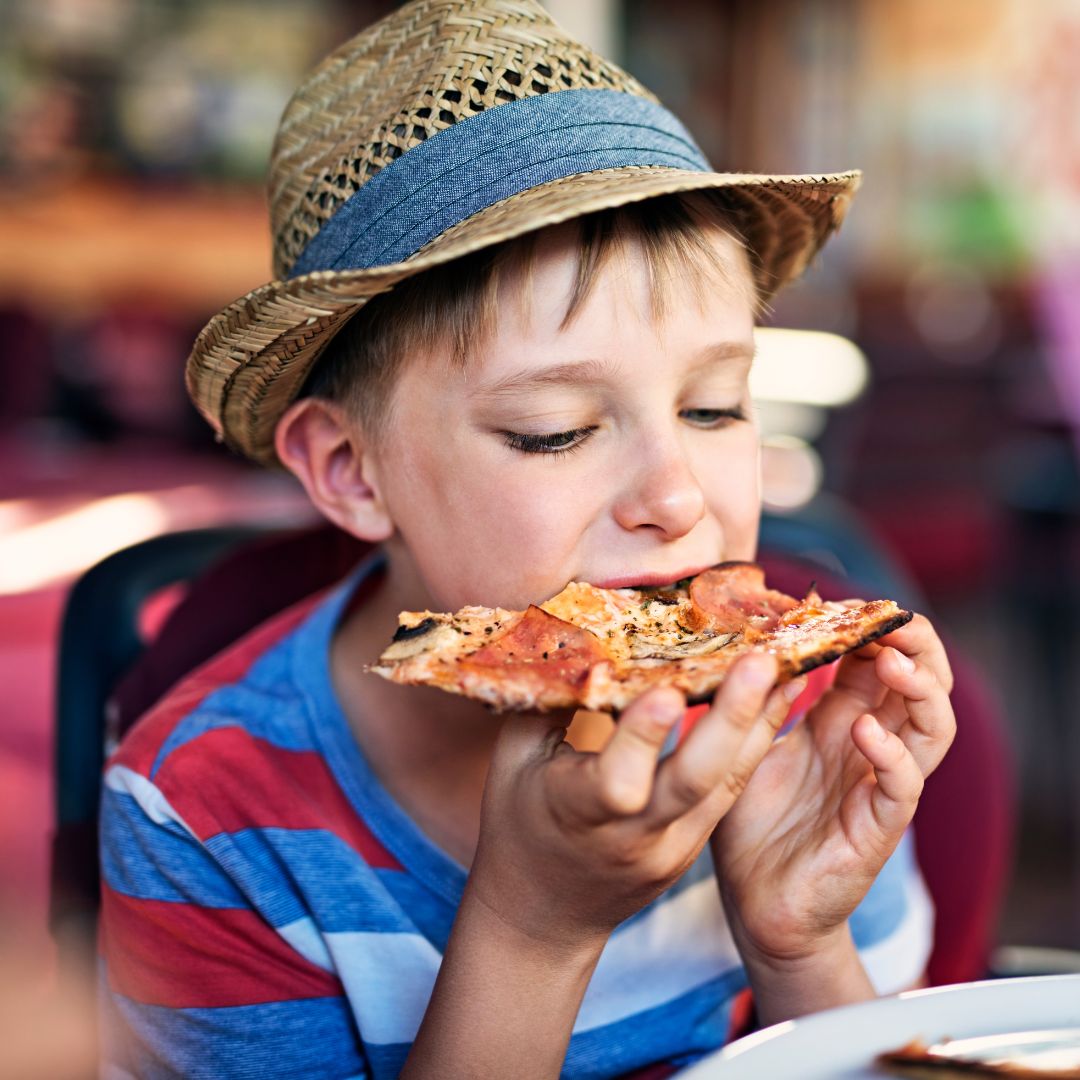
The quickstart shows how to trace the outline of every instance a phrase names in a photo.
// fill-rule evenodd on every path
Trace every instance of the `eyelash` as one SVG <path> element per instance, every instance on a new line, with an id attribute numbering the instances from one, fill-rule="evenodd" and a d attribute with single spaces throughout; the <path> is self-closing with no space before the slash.
<path id="1" fill-rule="evenodd" d="M 595 425 L 549 434 L 524 434 L 507 431 L 502 432 L 508 446 L 523 453 L 559 456 L 576 452 L 596 429 Z M 712 419 L 704 422 L 688 420 L 693 426 L 708 430 L 718 430 L 728 426 L 724 421 L 742 422 L 748 419 L 746 412 L 741 406 L 725 409 L 686 409 L 682 413 L 710 414 Z"/>
<path id="2" fill-rule="evenodd" d="M 560 456 L 576 452 L 583 444 L 586 438 L 594 431 L 596 427 L 585 427 L 557 433 L 545 434 L 521 434 L 508 431 L 503 432 L 507 445 L 521 452 L 531 454 L 543 454 L 549 456 Z"/>

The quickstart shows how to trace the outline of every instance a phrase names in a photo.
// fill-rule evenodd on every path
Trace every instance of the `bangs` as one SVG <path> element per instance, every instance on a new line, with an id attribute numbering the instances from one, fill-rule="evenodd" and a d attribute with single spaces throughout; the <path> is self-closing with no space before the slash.
<path id="1" fill-rule="evenodd" d="M 517 301 L 527 310 L 540 233 L 534 232 L 423 272 L 369 301 L 337 334 L 307 380 L 301 395 L 337 401 L 358 418 L 366 432 L 376 433 L 392 410 L 392 391 L 400 368 L 411 356 L 444 354 L 452 365 L 464 370 L 479 345 L 491 339 L 508 301 Z M 576 229 L 578 261 L 574 283 L 560 327 L 566 329 L 582 311 L 601 272 L 613 261 L 624 259 L 635 246 L 644 257 L 654 321 L 661 321 L 669 310 L 674 286 L 690 286 L 701 306 L 716 289 L 738 292 L 750 303 L 758 317 L 762 307 L 753 283 L 745 243 L 732 216 L 713 193 L 705 192 L 664 196 L 590 214 L 558 228 Z M 738 242 L 739 259 L 723 257 L 709 238 L 717 230 Z"/>

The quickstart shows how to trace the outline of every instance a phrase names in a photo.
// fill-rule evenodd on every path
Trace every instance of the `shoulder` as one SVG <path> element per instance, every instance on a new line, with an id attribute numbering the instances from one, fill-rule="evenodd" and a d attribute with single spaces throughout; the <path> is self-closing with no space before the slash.
<path id="1" fill-rule="evenodd" d="M 225 813 L 230 804 L 251 805 L 282 784 L 283 776 L 311 770 L 311 760 L 297 760 L 295 753 L 317 758 L 311 737 L 312 728 L 303 697 L 292 682 L 296 630 L 319 604 L 316 596 L 267 621 L 185 677 L 134 726 L 105 766 L 106 791 L 122 791 L 136 798 L 150 816 L 159 816 L 163 800 L 196 836 L 220 830 L 213 821 L 198 821 L 200 808 L 217 805 Z"/>

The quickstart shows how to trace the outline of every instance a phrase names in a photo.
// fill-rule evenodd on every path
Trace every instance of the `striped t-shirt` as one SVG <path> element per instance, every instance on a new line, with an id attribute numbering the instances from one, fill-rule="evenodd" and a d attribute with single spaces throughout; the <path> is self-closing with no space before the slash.
<path id="1" fill-rule="evenodd" d="M 134 728 L 106 767 L 102 811 L 102 975 L 105 1075 L 115 1077 L 396 1077 L 421 1023 L 468 873 L 427 838 L 375 777 L 353 737 L 331 685 L 328 650 L 336 624 L 374 564 L 368 564 L 332 591 L 267 622 L 184 680 Z M 723 1045 L 745 975 L 725 922 L 707 853 L 673 887 L 614 931 L 596 968 L 576 1021 L 562 1073 L 566 1078 L 661 1077 Z M 931 942 L 931 905 L 905 839 L 851 920 L 854 937 L 876 989 L 888 993 L 912 984 L 923 971 Z"/>

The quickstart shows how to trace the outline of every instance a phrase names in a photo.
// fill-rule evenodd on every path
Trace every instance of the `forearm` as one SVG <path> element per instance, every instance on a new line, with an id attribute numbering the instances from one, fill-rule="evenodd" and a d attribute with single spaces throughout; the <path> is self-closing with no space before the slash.
<path id="1" fill-rule="evenodd" d="M 779 959 L 764 955 L 750 945 L 738 942 L 753 994 L 759 1022 L 766 1026 L 813 1012 L 872 999 L 876 994 L 858 955 L 846 922 L 831 938 L 804 956 Z"/>
<path id="2" fill-rule="evenodd" d="M 578 1010 L 604 941 L 564 943 L 530 937 L 508 923 L 478 899 L 475 891 L 467 886 L 428 1009 L 401 1076 L 403 1080 L 513 1077 L 527 1080 L 558 1077 Z"/>

